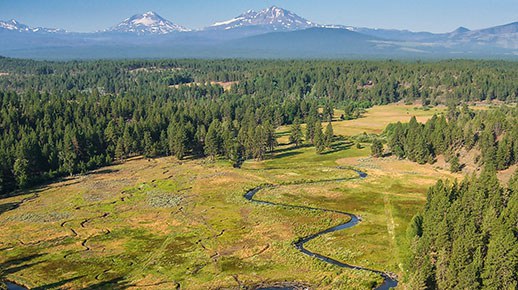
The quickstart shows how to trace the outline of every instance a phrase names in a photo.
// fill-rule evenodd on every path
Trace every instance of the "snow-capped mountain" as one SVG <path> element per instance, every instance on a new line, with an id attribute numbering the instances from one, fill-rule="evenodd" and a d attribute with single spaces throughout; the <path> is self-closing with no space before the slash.
<path id="1" fill-rule="evenodd" d="M 166 34 L 174 32 L 183 32 L 190 31 L 190 29 L 174 23 L 162 17 L 154 12 L 150 11 L 145 13 L 133 15 L 132 17 L 126 19 L 117 25 L 104 31 L 107 32 L 114 32 L 135 33 L 140 35 L 149 34 Z"/>
<path id="2" fill-rule="evenodd" d="M 0 19 L 0 30 L 8 31 L 23 32 L 31 32 L 50 33 L 65 32 L 65 30 L 60 29 L 46 28 L 40 27 L 32 28 L 25 24 L 21 23 L 14 19 L 12 19 L 8 21 L 1 21 Z"/>
<path id="3" fill-rule="evenodd" d="M 250 10 L 232 19 L 225 21 L 217 22 L 205 29 L 208 30 L 227 30 L 246 27 L 259 27 L 268 28 L 268 30 L 277 31 L 288 31 L 299 30 L 318 26 L 318 25 L 297 15 L 290 11 L 274 6 L 258 11 Z"/>

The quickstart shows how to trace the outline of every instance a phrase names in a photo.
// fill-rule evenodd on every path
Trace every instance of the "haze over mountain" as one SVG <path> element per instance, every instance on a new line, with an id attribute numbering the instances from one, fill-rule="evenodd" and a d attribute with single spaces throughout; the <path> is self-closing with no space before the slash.
<path id="1" fill-rule="evenodd" d="M 408 30 L 378 29 L 341 25 L 317 24 L 290 11 L 273 6 L 256 12 L 250 10 L 232 19 L 218 22 L 208 27 L 198 30 L 192 30 L 162 17 L 155 12 L 148 12 L 131 16 L 120 23 L 102 31 L 91 33 L 75 33 L 62 30 L 38 27 L 32 28 L 15 20 L 0 21 L 0 55 L 6 56 L 51 59 L 74 58 L 160 57 L 212 57 L 267 57 L 319 58 L 334 57 L 409 57 L 413 58 L 492 57 L 518 58 L 518 22 L 477 30 L 472 30 L 462 27 L 448 33 L 413 32 Z"/>

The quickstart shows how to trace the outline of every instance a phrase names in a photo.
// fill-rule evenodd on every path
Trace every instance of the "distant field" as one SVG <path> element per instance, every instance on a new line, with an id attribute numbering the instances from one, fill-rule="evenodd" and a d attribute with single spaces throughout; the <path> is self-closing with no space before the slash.
<path id="1" fill-rule="evenodd" d="M 385 271 L 403 274 L 407 243 L 404 233 L 410 218 L 424 204 L 426 188 L 440 178 L 450 178 L 455 176 L 427 165 L 421 167 L 413 163 L 391 159 L 376 160 L 369 158 L 369 148 L 358 149 L 347 142 L 334 143 L 335 149 L 318 156 L 312 147 L 294 148 L 282 145 L 270 159 L 263 161 L 246 161 L 242 169 L 234 169 L 226 162 L 209 163 L 204 160 L 179 161 L 172 158 L 145 159 L 139 158 L 46 186 L 12 197 L 0 200 L 0 223 L 4 225 L 0 237 L 0 262 L 8 278 L 31 287 L 86 289 L 111 288 L 169 288 L 199 289 L 249 286 L 287 281 L 313 285 L 323 289 L 369 289 L 381 280 L 379 276 L 369 273 L 337 268 L 301 254 L 291 244 L 298 238 L 346 221 L 344 217 L 334 214 L 253 204 L 242 198 L 246 190 L 265 183 L 276 184 L 334 179 L 357 176 L 353 171 L 336 169 L 340 165 L 357 167 L 369 174 L 368 179 L 300 185 L 287 185 L 260 192 L 258 198 L 300 205 L 309 205 L 337 209 L 358 214 L 364 219 L 357 227 L 324 236 L 310 242 L 308 248 L 342 261 Z"/>
<path id="2" fill-rule="evenodd" d="M 370 108 L 360 118 L 352 120 L 339 120 L 343 110 L 339 109 L 334 109 L 334 116 L 332 124 L 335 135 L 348 136 L 352 136 L 364 133 L 373 133 L 377 134 L 382 133 L 388 124 L 396 122 L 409 122 L 411 117 L 415 115 L 418 122 L 425 122 L 435 114 L 442 114 L 447 108 L 443 106 L 435 107 L 425 111 L 421 106 L 414 105 L 394 104 L 380 106 L 374 106 Z M 277 131 L 280 135 L 279 142 L 284 143 L 288 143 L 290 126 L 281 126 Z M 323 129 L 327 124 L 326 122 L 322 122 Z M 303 130 L 306 124 L 302 124 Z"/>
<path id="3" fill-rule="evenodd" d="M 378 134 L 382 132 L 389 123 L 402 122 L 408 122 L 412 116 L 415 116 L 418 122 L 425 122 L 435 114 L 443 113 L 447 108 L 443 106 L 433 107 L 428 110 L 424 110 L 422 107 L 414 105 L 394 104 L 382 106 L 375 106 L 367 110 L 367 112 L 359 119 L 343 121 L 337 121 L 333 123 L 334 132 L 338 135 L 346 135 L 350 136 L 360 134 L 364 132 L 369 133 L 374 133 Z M 335 110 L 335 117 L 338 117 L 344 112 L 341 110 Z"/>
<path id="4" fill-rule="evenodd" d="M 209 83 L 212 85 L 220 85 L 226 91 L 230 90 L 231 86 L 238 83 L 237 81 L 224 82 L 220 82 L 212 81 Z M 203 85 L 200 83 L 196 82 L 192 82 L 190 83 L 180 84 L 176 85 L 172 85 L 169 87 L 179 88 L 183 86 L 194 86 Z"/>

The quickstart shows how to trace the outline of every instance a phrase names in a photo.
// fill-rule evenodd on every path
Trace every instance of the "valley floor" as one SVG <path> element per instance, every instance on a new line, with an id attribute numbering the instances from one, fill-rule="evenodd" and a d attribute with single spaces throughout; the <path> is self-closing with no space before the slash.
<path id="1" fill-rule="evenodd" d="M 29 287 L 87 289 L 109 288 L 114 289 L 130 288 L 171 289 L 179 286 L 183 289 L 211 289 L 273 284 L 286 281 L 327 289 L 369 289 L 382 281 L 381 277 L 372 273 L 339 268 L 301 254 L 292 244 L 298 238 L 347 221 L 347 217 L 334 213 L 261 205 L 249 202 L 243 196 L 247 190 L 263 184 L 283 184 L 256 194 L 258 199 L 290 204 L 333 209 L 353 213 L 361 217 L 362 222 L 354 228 L 325 235 L 306 243 L 306 248 L 346 263 L 395 273 L 404 281 L 408 244 L 405 233 L 408 222 L 425 202 L 427 188 L 441 178 L 461 178 L 431 165 L 421 165 L 391 158 L 371 159 L 368 145 L 358 150 L 350 141 L 336 141 L 333 149 L 317 156 L 313 147 L 294 148 L 290 145 L 282 145 L 265 161 L 246 161 L 240 170 L 223 161 L 209 162 L 203 159 L 181 161 L 168 157 L 154 159 L 134 158 L 123 163 L 100 169 L 83 176 L 73 177 L 14 196 L 0 200 L 0 267 L 8 279 Z M 369 175 L 368 179 L 333 181 L 356 176 L 356 171 L 339 169 L 339 166 L 360 169 Z"/>

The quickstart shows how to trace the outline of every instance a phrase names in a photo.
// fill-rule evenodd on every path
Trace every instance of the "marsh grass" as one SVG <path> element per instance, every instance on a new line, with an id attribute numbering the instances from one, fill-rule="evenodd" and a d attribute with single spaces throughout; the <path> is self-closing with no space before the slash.
<path id="1" fill-rule="evenodd" d="M 290 281 L 325 289 L 369 289 L 383 281 L 379 276 L 368 272 L 342 269 L 301 254 L 292 244 L 297 239 L 347 221 L 347 217 L 334 213 L 254 204 L 242 198 L 247 190 L 263 184 L 278 185 L 259 192 L 256 198 L 289 204 L 328 208 L 354 213 L 363 218 L 359 226 L 319 237 L 306 245 L 309 249 L 344 262 L 402 274 L 406 270 L 405 261 L 408 255 L 405 229 L 412 216 L 424 204 L 426 188 L 441 177 L 451 178 L 455 176 L 426 165 L 421 166 L 393 159 L 371 159 L 369 147 L 358 149 L 345 139 L 337 138 L 333 149 L 318 155 L 312 146 L 294 148 L 290 145 L 282 145 L 264 161 L 246 161 L 241 169 L 234 169 L 228 161 L 189 160 L 180 162 L 173 158 L 144 159 L 137 158 L 81 176 L 51 184 L 39 189 L 36 198 L 21 203 L 25 198 L 34 196 L 35 191 L 0 200 L 0 262 L 3 276 L 31 287 L 55 285 L 72 289 L 129 287 L 174 288 L 178 284 L 187 289 L 224 288 Z M 335 131 L 349 136 L 352 121 L 343 121 L 344 127 L 336 126 Z M 358 180 L 355 172 L 341 167 L 359 168 L 369 174 L 368 179 Z M 279 143 L 286 137 L 286 130 L 279 129 Z M 406 118 L 406 109 L 398 109 L 401 118 Z M 423 117 L 433 114 L 433 110 L 421 112 Z M 373 124 L 369 132 L 376 132 L 378 124 Z M 396 110 L 387 105 L 387 110 Z"/>

